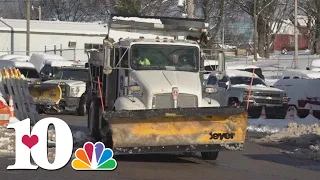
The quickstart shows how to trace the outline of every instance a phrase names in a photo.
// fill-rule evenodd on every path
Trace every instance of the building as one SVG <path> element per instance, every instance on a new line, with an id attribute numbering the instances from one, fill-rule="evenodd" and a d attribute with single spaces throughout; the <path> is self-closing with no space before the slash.
<path id="1" fill-rule="evenodd" d="M 45 52 L 53 54 L 54 53 L 60 55 L 69 60 L 76 60 L 87 61 L 87 56 L 85 52 L 86 49 L 98 48 L 101 47 L 102 43 L 108 32 L 106 27 L 97 23 L 68 22 L 56 21 L 48 21 L 30 20 L 30 56 L 36 52 Z M 0 19 L 0 54 L 19 54 L 26 55 L 26 20 L 10 19 Z"/>
<path id="2" fill-rule="evenodd" d="M 276 51 L 280 51 L 284 49 L 287 49 L 287 51 L 294 51 L 295 44 L 294 41 L 294 24 L 292 20 L 288 19 L 287 20 L 283 20 L 281 27 L 273 32 L 274 40 L 274 46 L 273 50 Z M 298 43 L 298 49 L 301 50 L 306 50 L 308 47 L 308 39 L 306 23 L 304 21 L 303 16 L 298 16 Z"/>

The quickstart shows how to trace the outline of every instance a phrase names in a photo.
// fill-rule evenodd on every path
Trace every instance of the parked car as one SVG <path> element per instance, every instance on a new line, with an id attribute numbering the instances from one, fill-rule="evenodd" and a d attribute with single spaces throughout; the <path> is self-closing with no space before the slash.
<path id="1" fill-rule="evenodd" d="M 217 72 L 212 72 L 208 78 L 206 82 L 206 87 L 213 87 L 217 88 L 217 93 L 213 94 L 213 98 L 219 102 L 221 106 L 230 106 L 237 107 L 241 106 L 246 107 L 248 102 L 249 104 L 248 113 L 251 118 L 259 118 L 261 114 L 262 107 L 265 107 L 266 115 L 267 118 L 277 118 L 284 119 L 286 115 L 288 106 L 287 107 L 288 99 L 286 93 L 282 90 L 276 88 L 268 87 L 264 81 L 256 75 L 252 77 L 252 73 L 236 70 L 226 70 L 222 78 L 220 77 L 217 78 Z M 252 80 L 252 86 L 251 85 L 251 78 Z"/>

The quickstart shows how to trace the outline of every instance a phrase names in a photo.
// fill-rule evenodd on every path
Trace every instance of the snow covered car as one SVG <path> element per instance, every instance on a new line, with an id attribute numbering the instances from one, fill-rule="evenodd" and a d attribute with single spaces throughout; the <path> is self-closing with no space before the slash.
<path id="1" fill-rule="evenodd" d="M 38 107 L 38 110 L 45 113 L 52 112 L 77 112 L 78 115 L 84 116 L 87 111 L 86 103 L 87 99 L 86 84 L 89 79 L 89 74 L 88 69 L 83 66 L 75 66 L 73 67 L 63 67 L 56 72 L 53 76 L 53 79 L 37 84 L 32 87 L 29 87 L 29 91 L 34 98 Z"/>
<path id="2" fill-rule="evenodd" d="M 259 118 L 261 114 L 262 108 L 264 105 L 265 109 L 267 118 L 277 118 L 284 119 L 286 115 L 288 106 L 287 107 L 288 99 L 286 93 L 282 90 L 276 88 L 268 87 L 264 81 L 256 75 L 253 76 L 252 87 L 251 85 L 252 73 L 236 70 L 226 70 L 224 74 L 217 78 L 218 73 L 214 72 L 211 73 L 206 82 L 206 87 L 213 87 L 217 88 L 217 93 L 212 94 L 213 98 L 219 102 L 221 106 L 233 106 L 235 107 L 242 106 L 246 107 L 249 101 L 249 105 L 248 114 L 251 118 Z"/>

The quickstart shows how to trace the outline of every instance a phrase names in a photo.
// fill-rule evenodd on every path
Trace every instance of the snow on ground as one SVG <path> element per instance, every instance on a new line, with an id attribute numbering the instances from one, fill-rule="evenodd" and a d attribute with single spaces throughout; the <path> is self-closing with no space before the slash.
<path id="1" fill-rule="evenodd" d="M 281 147 L 281 152 L 287 155 L 304 159 L 311 159 L 320 161 L 320 125 L 319 123 L 311 125 L 293 123 L 288 125 L 288 127 L 274 134 L 265 137 L 261 139 L 257 140 L 258 142 L 270 145 Z"/>

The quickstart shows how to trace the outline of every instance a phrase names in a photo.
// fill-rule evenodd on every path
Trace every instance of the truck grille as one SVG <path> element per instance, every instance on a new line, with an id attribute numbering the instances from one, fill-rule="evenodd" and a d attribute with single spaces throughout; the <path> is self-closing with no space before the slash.
<path id="1" fill-rule="evenodd" d="M 254 92 L 253 94 L 254 96 L 265 97 L 280 98 L 282 97 L 282 94 L 277 93 L 275 94 L 276 93 L 264 92 Z"/>
<path id="2" fill-rule="evenodd" d="M 174 108 L 174 102 L 171 93 L 166 93 L 164 94 L 158 94 L 154 95 L 153 101 L 153 105 L 155 109 L 161 109 L 170 108 Z M 198 107 L 198 99 L 196 95 L 188 94 L 179 94 L 177 102 L 178 107 L 183 108 L 187 108 Z"/>
<path id="3" fill-rule="evenodd" d="M 282 100 L 267 99 L 254 99 L 255 102 L 259 104 L 282 104 Z"/>

